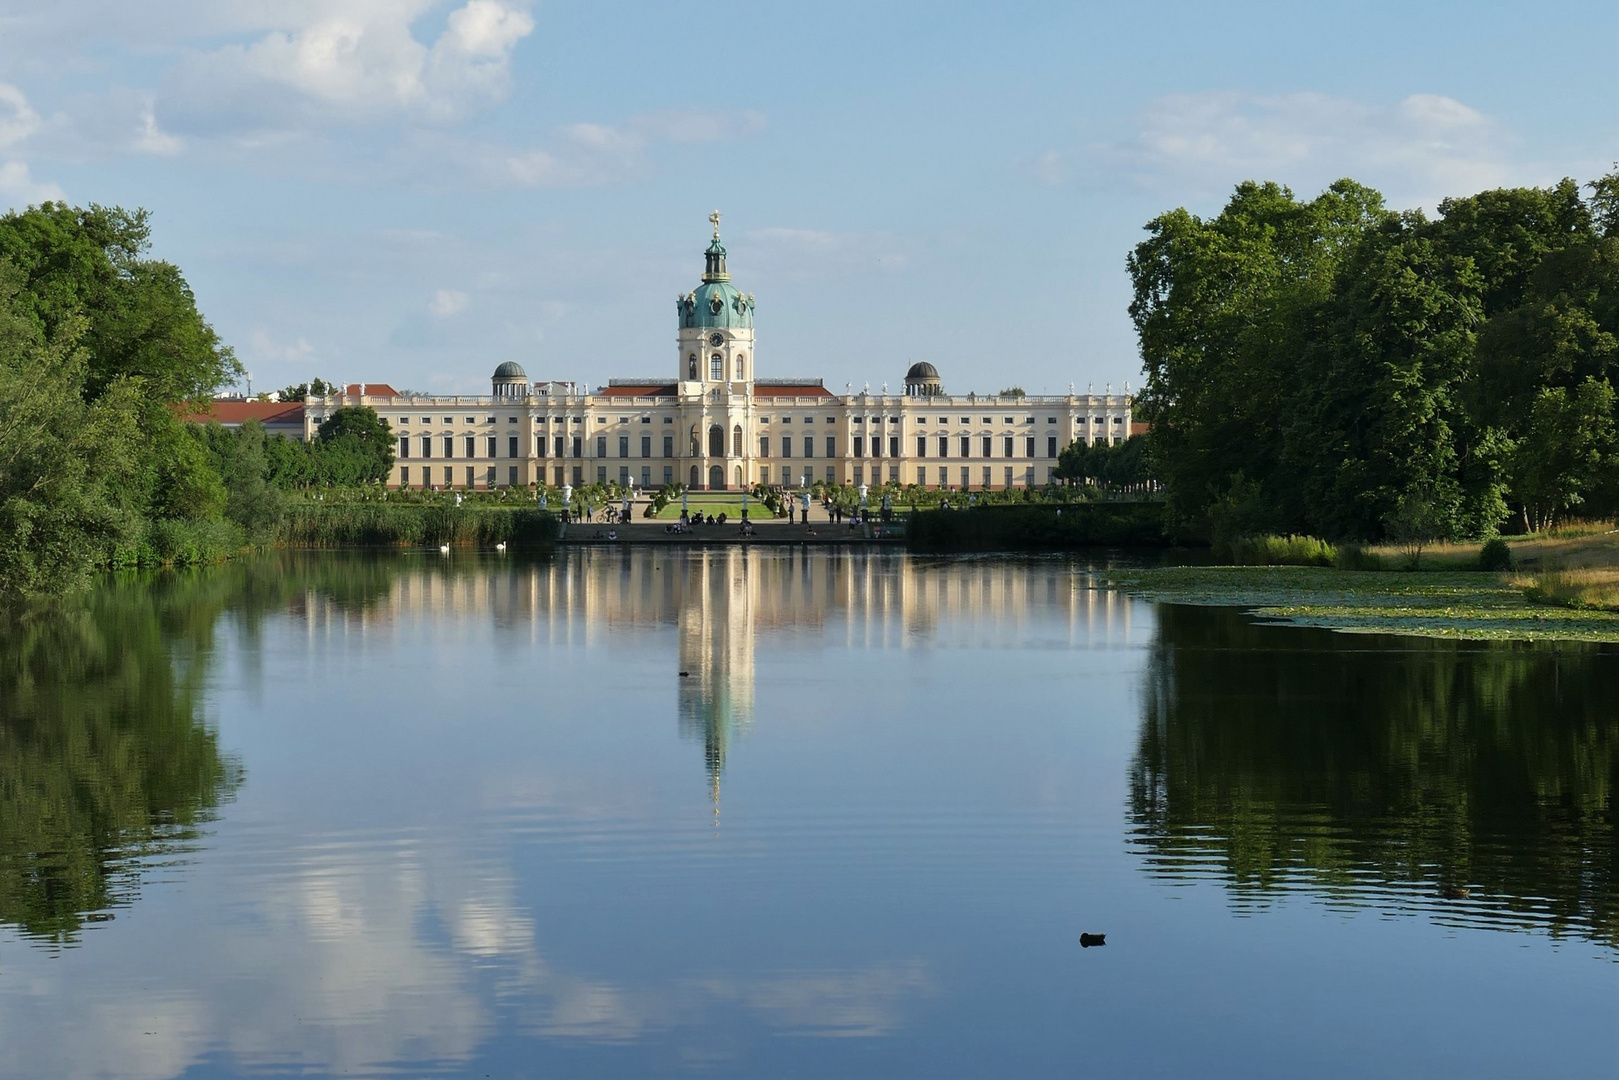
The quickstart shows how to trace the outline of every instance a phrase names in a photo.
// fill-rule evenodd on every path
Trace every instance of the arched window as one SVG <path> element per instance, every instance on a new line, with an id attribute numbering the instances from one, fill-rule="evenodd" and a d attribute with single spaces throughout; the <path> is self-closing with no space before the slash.
<path id="1" fill-rule="evenodd" d="M 715 353 L 711 355 L 710 366 L 710 379 L 714 381 L 719 381 L 724 379 L 723 356 L 719 353 Z"/>
<path id="2" fill-rule="evenodd" d="M 735 363 L 735 380 L 741 380 L 745 379 L 744 369 L 744 362 L 745 354 L 740 353 L 736 356 Z"/>
<path id="3" fill-rule="evenodd" d="M 688 487 L 692 489 L 698 489 L 700 485 L 699 477 L 700 477 L 699 467 L 694 464 L 690 468 L 690 479 Z"/>
<path id="4" fill-rule="evenodd" d="M 688 378 L 692 380 L 698 379 L 698 360 L 696 354 L 694 353 L 689 355 L 688 360 Z"/>
<path id="5" fill-rule="evenodd" d="M 709 427 L 708 440 L 709 457 L 725 457 L 725 438 L 723 428 L 716 424 Z"/>
<path id="6" fill-rule="evenodd" d="M 743 455 L 743 433 L 742 428 L 738 425 L 733 428 L 732 439 L 733 448 L 732 451 L 733 455 L 740 457 Z"/>

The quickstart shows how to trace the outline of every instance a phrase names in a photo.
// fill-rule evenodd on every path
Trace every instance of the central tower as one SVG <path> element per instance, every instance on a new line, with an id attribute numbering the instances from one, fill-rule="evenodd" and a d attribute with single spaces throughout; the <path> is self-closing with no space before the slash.
<path id="1" fill-rule="evenodd" d="M 708 217 L 713 226 L 713 238 L 705 253 L 705 267 L 700 286 L 677 299 L 679 366 L 677 376 L 688 392 L 710 394 L 717 389 L 747 395 L 754 378 L 754 298 L 735 289 L 726 268 L 726 250 L 719 237 L 720 212 L 716 210 Z"/>

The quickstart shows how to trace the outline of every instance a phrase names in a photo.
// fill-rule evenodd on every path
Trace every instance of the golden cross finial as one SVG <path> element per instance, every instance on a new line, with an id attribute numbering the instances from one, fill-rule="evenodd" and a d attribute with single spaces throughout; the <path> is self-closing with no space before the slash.
<path id="1" fill-rule="evenodd" d="M 715 240 L 719 238 L 719 225 L 721 216 L 721 212 L 716 209 L 709 215 L 708 220 L 712 223 L 714 230 L 713 236 Z"/>

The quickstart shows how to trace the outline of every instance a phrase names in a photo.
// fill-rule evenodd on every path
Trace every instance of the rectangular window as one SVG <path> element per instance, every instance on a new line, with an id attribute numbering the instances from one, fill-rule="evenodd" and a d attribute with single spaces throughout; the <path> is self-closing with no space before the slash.
<path id="1" fill-rule="evenodd" d="M 485 487 L 490 490 L 496 489 L 496 467 L 492 465 L 485 468 Z M 557 481 L 559 486 L 562 484 L 560 467 L 557 471 Z M 494 422 L 491 417 L 489 422 Z"/>
<path id="2" fill-rule="evenodd" d="M 652 458 L 652 437 L 649 435 L 642 435 L 640 442 L 640 456 L 644 459 Z"/>
<path id="3" fill-rule="evenodd" d="M 873 435 L 871 439 L 871 456 L 876 457 L 881 457 L 883 449 L 882 435 Z"/>
<path id="4" fill-rule="evenodd" d="M 971 458 L 971 439 L 967 436 L 960 436 L 960 458 Z"/>
<path id="5" fill-rule="evenodd" d="M 938 443 L 939 456 L 942 458 L 949 458 L 949 436 L 939 436 Z"/>
<path id="6" fill-rule="evenodd" d="M 476 458 L 476 438 L 473 436 L 466 436 L 464 440 L 465 450 L 464 458 Z"/>
<path id="7" fill-rule="evenodd" d="M 1046 456 L 1049 458 L 1055 458 L 1058 456 L 1057 441 L 1057 437 L 1051 435 L 1047 440 L 1047 452 Z"/>
<path id="8" fill-rule="evenodd" d="M 982 466 L 982 487 L 986 490 L 992 486 L 992 467 L 988 466 Z"/>
<path id="9" fill-rule="evenodd" d="M 465 469 L 465 485 L 469 490 L 475 486 L 475 467 L 468 465 Z"/>
<path id="10" fill-rule="evenodd" d="M 1004 457 L 1011 458 L 1015 456 L 1014 451 L 1014 437 L 1005 437 L 1003 441 Z"/>
<path id="11" fill-rule="evenodd" d="M 827 466 L 824 471 L 825 481 L 828 485 L 836 483 L 836 469 L 832 466 Z"/>
<path id="12" fill-rule="evenodd" d="M 628 436 L 620 436 L 618 440 L 618 456 L 621 458 L 629 458 L 630 441 Z"/>
<path id="13" fill-rule="evenodd" d="M 889 456 L 896 458 L 900 456 L 900 436 L 889 436 Z"/>
<path id="14" fill-rule="evenodd" d="M 927 440 L 925 436 L 919 436 L 916 440 L 916 446 L 917 450 L 916 457 L 925 459 L 927 451 Z"/>
<path id="15" fill-rule="evenodd" d="M 621 487 L 629 487 L 629 466 L 619 466 L 619 483 Z"/>
<path id="16" fill-rule="evenodd" d="M 825 439 L 826 456 L 830 458 L 836 457 L 836 441 L 834 436 L 827 436 Z"/>
<path id="17" fill-rule="evenodd" d="M 710 361 L 710 379 L 713 381 L 719 381 L 723 379 L 723 363 L 722 358 L 718 355 L 713 355 Z"/>
<path id="18" fill-rule="evenodd" d="M 410 468 L 407 466 L 402 466 L 400 470 L 400 486 L 403 488 L 409 486 L 410 480 Z"/>
<path id="19" fill-rule="evenodd" d="M 583 440 L 582 436 L 575 436 L 572 438 L 571 457 L 576 458 L 583 458 Z M 580 467 L 576 467 L 576 474 L 577 472 Z"/>
<path id="20" fill-rule="evenodd" d="M 486 439 L 487 457 L 492 458 L 497 457 L 498 439 L 494 436 L 488 436 Z"/>
<path id="21" fill-rule="evenodd" d="M 607 466 L 597 466 L 596 473 L 596 483 L 605 485 L 607 481 Z"/>
<path id="22" fill-rule="evenodd" d="M 572 485 L 575 487 L 583 486 L 583 466 L 579 465 L 572 466 Z"/>
<path id="23" fill-rule="evenodd" d="M 508 478 L 507 482 L 509 486 L 518 486 L 518 467 L 511 465 L 508 469 Z"/>
<path id="24" fill-rule="evenodd" d="M 788 458 L 792 458 L 792 441 L 791 437 L 784 436 L 781 440 L 781 456 Z"/>
<path id="25" fill-rule="evenodd" d="M 565 436 L 555 436 L 553 441 L 554 451 L 554 456 L 561 458 L 565 456 Z"/>
<path id="26" fill-rule="evenodd" d="M 770 466 L 761 466 L 760 473 L 760 480 L 761 484 L 768 486 L 771 481 L 770 475 L 771 471 Z"/>
<path id="27" fill-rule="evenodd" d="M 399 450 L 398 457 L 402 459 L 406 459 L 410 457 L 410 440 L 408 436 L 399 436 Z"/>
<path id="28" fill-rule="evenodd" d="M 443 466 L 443 483 L 445 488 L 453 487 L 453 466 Z"/>
<path id="29" fill-rule="evenodd" d="M 651 487 L 651 466 L 642 466 L 640 472 L 641 476 L 640 485 L 643 489 Z"/>
<path id="30" fill-rule="evenodd" d="M 891 483 L 899 483 L 899 467 L 891 464 L 888 471 L 888 478 Z"/>
<path id="31" fill-rule="evenodd" d="M 662 441 L 662 455 L 665 459 L 674 457 L 674 439 L 672 435 L 664 435 Z"/>
<path id="32" fill-rule="evenodd" d="M 861 436 L 854 436 L 852 440 L 853 448 L 853 455 L 858 458 L 863 456 L 864 448 L 864 438 Z"/>
<path id="33" fill-rule="evenodd" d="M 814 457 L 813 451 L 814 443 L 813 437 L 807 436 L 803 438 L 804 454 L 805 459 Z"/>
<path id="34" fill-rule="evenodd" d="M 520 456 L 519 447 L 519 436 L 510 436 L 508 439 L 508 457 L 515 459 Z"/>
<path id="35" fill-rule="evenodd" d="M 992 437 L 986 436 L 981 438 L 982 448 L 982 456 L 987 459 L 992 457 L 992 449 L 993 441 Z"/>
<path id="36" fill-rule="evenodd" d="M 432 458 L 432 438 L 429 436 L 424 436 L 420 439 L 422 452 L 421 456 L 424 458 Z"/>
<path id="37" fill-rule="evenodd" d="M 857 486 L 864 482 L 864 467 L 860 465 L 855 465 L 853 471 L 853 483 Z"/>
<path id="38" fill-rule="evenodd" d="M 770 455 L 770 440 L 769 436 L 759 436 L 759 456 L 767 459 Z"/>
<path id="39" fill-rule="evenodd" d="M 1014 486 L 1013 481 L 1013 468 L 1009 466 L 1004 468 L 1004 487 L 1010 489 Z"/>
<path id="40" fill-rule="evenodd" d="M 926 486 L 927 480 L 927 469 L 924 465 L 917 468 L 917 484 L 920 486 Z"/>
<path id="41" fill-rule="evenodd" d="M 597 436 L 596 441 L 595 456 L 598 458 L 607 458 L 607 441 L 605 436 Z M 602 481 L 605 482 L 605 477 Z"/>
<path id="42" fill-rule="evenodd" d="M 969 477 L 970 471 L 968 466 L 962 466 L 960 469 L 960 485 L 963 490 L 967 489 L 970 485 Z"/>
<path id="43" fill-rule="evenodd" d="M 1032 436 L 1025 437 L 1025 456 L 1032 459 L 1035 455 L 1036 447 L 1036 439 Z"/>
<path id="44" fill-rule="evenodd" d="M 667 465 L 663 467 L 663 485 L 673 485 L 673 467 Z"/>
<path id="45" fill-rule="evenodd" d="M 543 435 L 536 436 L 536 457 L 543 458 L 547 456 L 547 438 Z"/>

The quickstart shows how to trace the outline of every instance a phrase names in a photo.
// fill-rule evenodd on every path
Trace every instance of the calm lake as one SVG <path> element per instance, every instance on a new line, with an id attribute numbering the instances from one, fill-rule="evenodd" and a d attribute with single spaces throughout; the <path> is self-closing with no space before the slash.
<path id="1" fill-rule="evenodd" d="M 1083 560 L 934 559 L 828 550 L 568 550 L 542 562 L 480 555 L 284 555 L 203 572 L 117 579 L 76 616 L 37 622 L 0 640 L 0 1075 L 22 1077 L 440 1076 L 1031 1077 L 1607 1077 L 1619 1074 L 1619 888 L 1613 793 L 1619 756 L 1619 648 L 1456 644 L 1261 625 L 1233 610 L 1152 605 L 1096 587 Z"/>

